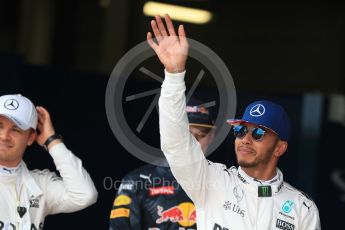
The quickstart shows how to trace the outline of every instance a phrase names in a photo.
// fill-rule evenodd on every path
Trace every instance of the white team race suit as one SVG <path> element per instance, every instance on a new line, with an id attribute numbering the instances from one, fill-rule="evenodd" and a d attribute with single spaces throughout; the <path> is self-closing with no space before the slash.
<path id="1" fill-rule="evenodd" d="M 15 170 L 9 170 L 2 167 L 2 171 L 0 177 L 0 230 L 34 230 L 43 229 L 44 220 L 46 216 L 51 214 L 75 212 L 84 208 L 96 202 L 97 198 L 97 191 L 89 175 L 82 166 L 81 160 L 74 155 L 67 149 L 62 142 L 53 146 L 49 151 L 54 161 L 55 165 L 61 176 L 60 178 L 54 173 L 47 170 L 37 170 L 29 171 L 23 160 Z M 18 207 L 22 208 L 19 215 Z"/>
<path id="2" fill-rule="evenodd" d="M 283 175 L 278 168 L 275 177 L 269 181 L 260 181 L 250 177 L 240 168 L 232 167 L 228 169 L 224 165 L 207 161 L 198 142 L 190 133 L 185 109 L 186 105 L 184 76 L 186 72 L 172 74 L 165 71 L 165 79 L 162 85 L 161 94 L 159 101 L 159 113 L 160 125 L 161 147 L 177 180 L 196 206 L 197 226 L 199 230 L 271 230 L 275 229 L 292 230 L 321 230 L 318 209 L 313 201 L 300 191 L 283 181 Z"/>

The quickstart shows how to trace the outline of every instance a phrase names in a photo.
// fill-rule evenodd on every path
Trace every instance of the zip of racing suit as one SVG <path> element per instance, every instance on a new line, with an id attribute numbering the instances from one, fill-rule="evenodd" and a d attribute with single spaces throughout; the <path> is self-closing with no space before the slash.
<path id="1" fill-rule="evenodd" d="M 225 165 L 207 161 L 198 142 L 189 132 L 188 121 L 185 109 L 185 85 L 184 80 L 185 72 L 172 74 L 165 71 L 165 79 L 162 85 L 161 95 L 159 101 L 159 118 L 160 124 L 161 146 L 176 179 L 196 206 L 197 224 L 199 230 L 270 230 L 274 229 L 293 230 L 321 230 L 318 210 L 314 202 L 302 192 L 283 181 L 283 174 L 277 168 L 277 175 L 271 181 L 259 181 L 250 177 L 240 168 L 232 167 L 228 170 Z"/>

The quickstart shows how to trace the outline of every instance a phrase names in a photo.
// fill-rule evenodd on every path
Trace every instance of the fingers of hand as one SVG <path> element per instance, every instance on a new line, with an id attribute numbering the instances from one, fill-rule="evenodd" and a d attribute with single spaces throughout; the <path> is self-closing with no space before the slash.
<path id="1" fill-rule="evenodd" d="M 157 25 L 158 25 L 158 28 L 160 32 L 163 37 L 166 36 L 168 36 L 168 34 L 164 24 L 160 16 L 156 15 L 155 17 Z"/>
<path id="2" fill-rule="evenodd" d="M 50 124 L 51 123 L 50 119 L 50 115 L 48 111 L 43 107 L 41 106 L 37 106 L 36 108 L 38 115 L 38 123 L 39 127 L 38 125 L 39 130 L 43 130 L 41 129 L 46 125 Z"/>
<path id="3" fill-rule="evenodd" d="M 151 23 L 152 30 L 158 42 L 161 42 L 162 40 L 162 36 L 159 29 L 158 28 L 157 24 L 155 20 L 152 20 Z"/>
<path id="4" fill-rule="evenodd" d="M 183 24 L 182 26 L 181 24 L 178 29 L 179 40 L 180 40 L 181 45 L 186 46 L 188 46 L 188 43 L 186 35 L 184 28 Z"/>
<path id="5" fill-rule="evenodd" d="M 156 50 L 157 46 L 157 45 L 153 40 L 151 32 L 148 32 L 147 35 L 147 39 L 148 43 L 152 49 Z"/>
<path id="6" fill-rule="evenodd" d="M 41 106 L 37 106 L 36 109 L 39 115 L 40 115 L 45 118 L 49 118 L 50 117 L 49 113 L 45 108 Z"/>
<path id="7" fill-rule="evenodd" d="M 38 122 L 42 122 L 44 120 L 45 116 L 45 114 L 43 110 L 40 106 L 36 106 L 36 110 L 38 115 Z"/>
<path id="8" fill-rule="evenodd" d="M 179 39 L 176 34 L 173 23 L 169 15 L 165 14 L 164 18 L 166 26 L 165 27 L 164 23 L 160 17 L 159 15 L 155 16 L 155 20 L 151 20 L 151 25 L 153 33 L 157 40 L 158 46 L 164 39 L 165 41 L 167 36 L 168 37 L 174 41 Z M 154 42 L 152 38 L 152 34 L 148 32 L 147 39 L 151 47 L 153 48 Z M 185 36 L 184 28 L 180 26 L 178 32 L 179 36 Z M 168 28 L 168 33 L 167 31 Z"/>
<path id="9" fill-rule="evenodd" d="M 165 14 L 165 20 L 170 36 L 176 36 L 175 30 L 171 19 L 169 15 L 167 14 Z"/>
<path id="10" fill-rule="evenodd" d="M 42 125 L 43 127 L 42 122 L 39 121 L 37 124 L 37 128 L 40 132 L 42 129 Z"/>

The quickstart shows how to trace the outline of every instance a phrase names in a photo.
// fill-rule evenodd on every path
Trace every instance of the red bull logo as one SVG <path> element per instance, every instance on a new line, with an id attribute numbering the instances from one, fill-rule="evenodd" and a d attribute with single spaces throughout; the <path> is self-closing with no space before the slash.
<path id="1" fill-rule="evenodd" d="M 196 222 L 196 210 L 194 210 L 189 217 L 189 221 L 191 221 Z"/>
<path id="2" fill-rule="evenodd" d="M 164 210 L 162 206 L 157 206 L 158 210 L 158 215 L 161 217 L 156 220 L 157 225 L 158 224 L 169 221 L 174 223 L 178 222 L 181 226 L 185 227 L 189 227 L 195 224 L 196 222 L 196 212 L 194 204 L 190 202 L 185 202 L 183 203 L 182 203 L 177 206 L 175 206 L 166 210 Z"/>

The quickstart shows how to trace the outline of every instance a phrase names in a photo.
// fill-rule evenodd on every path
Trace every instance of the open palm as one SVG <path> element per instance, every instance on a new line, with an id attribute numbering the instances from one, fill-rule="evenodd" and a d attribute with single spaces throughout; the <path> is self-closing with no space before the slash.
<path id="1" fill-rule="evenodd" d="M 185 65 L 188 55 L 188 51 L 189 47 L 184 28 L 182 25 L 179 26 L 178 31 L 178 35 L 176 35 L 174 27 L 169 15 L 165 15 L 164 20 L 165 18 L 166 28 L 160 17 L 156 15 L 155 20 L 151 20 L 151 26 L 157 42 L 153 41 L 152 35 L 149 31 L 147 35 L 147 40 L 149 44 L 155 52 L 167 71 L 172 73 L 183 72 L 185 69 Z"/>

